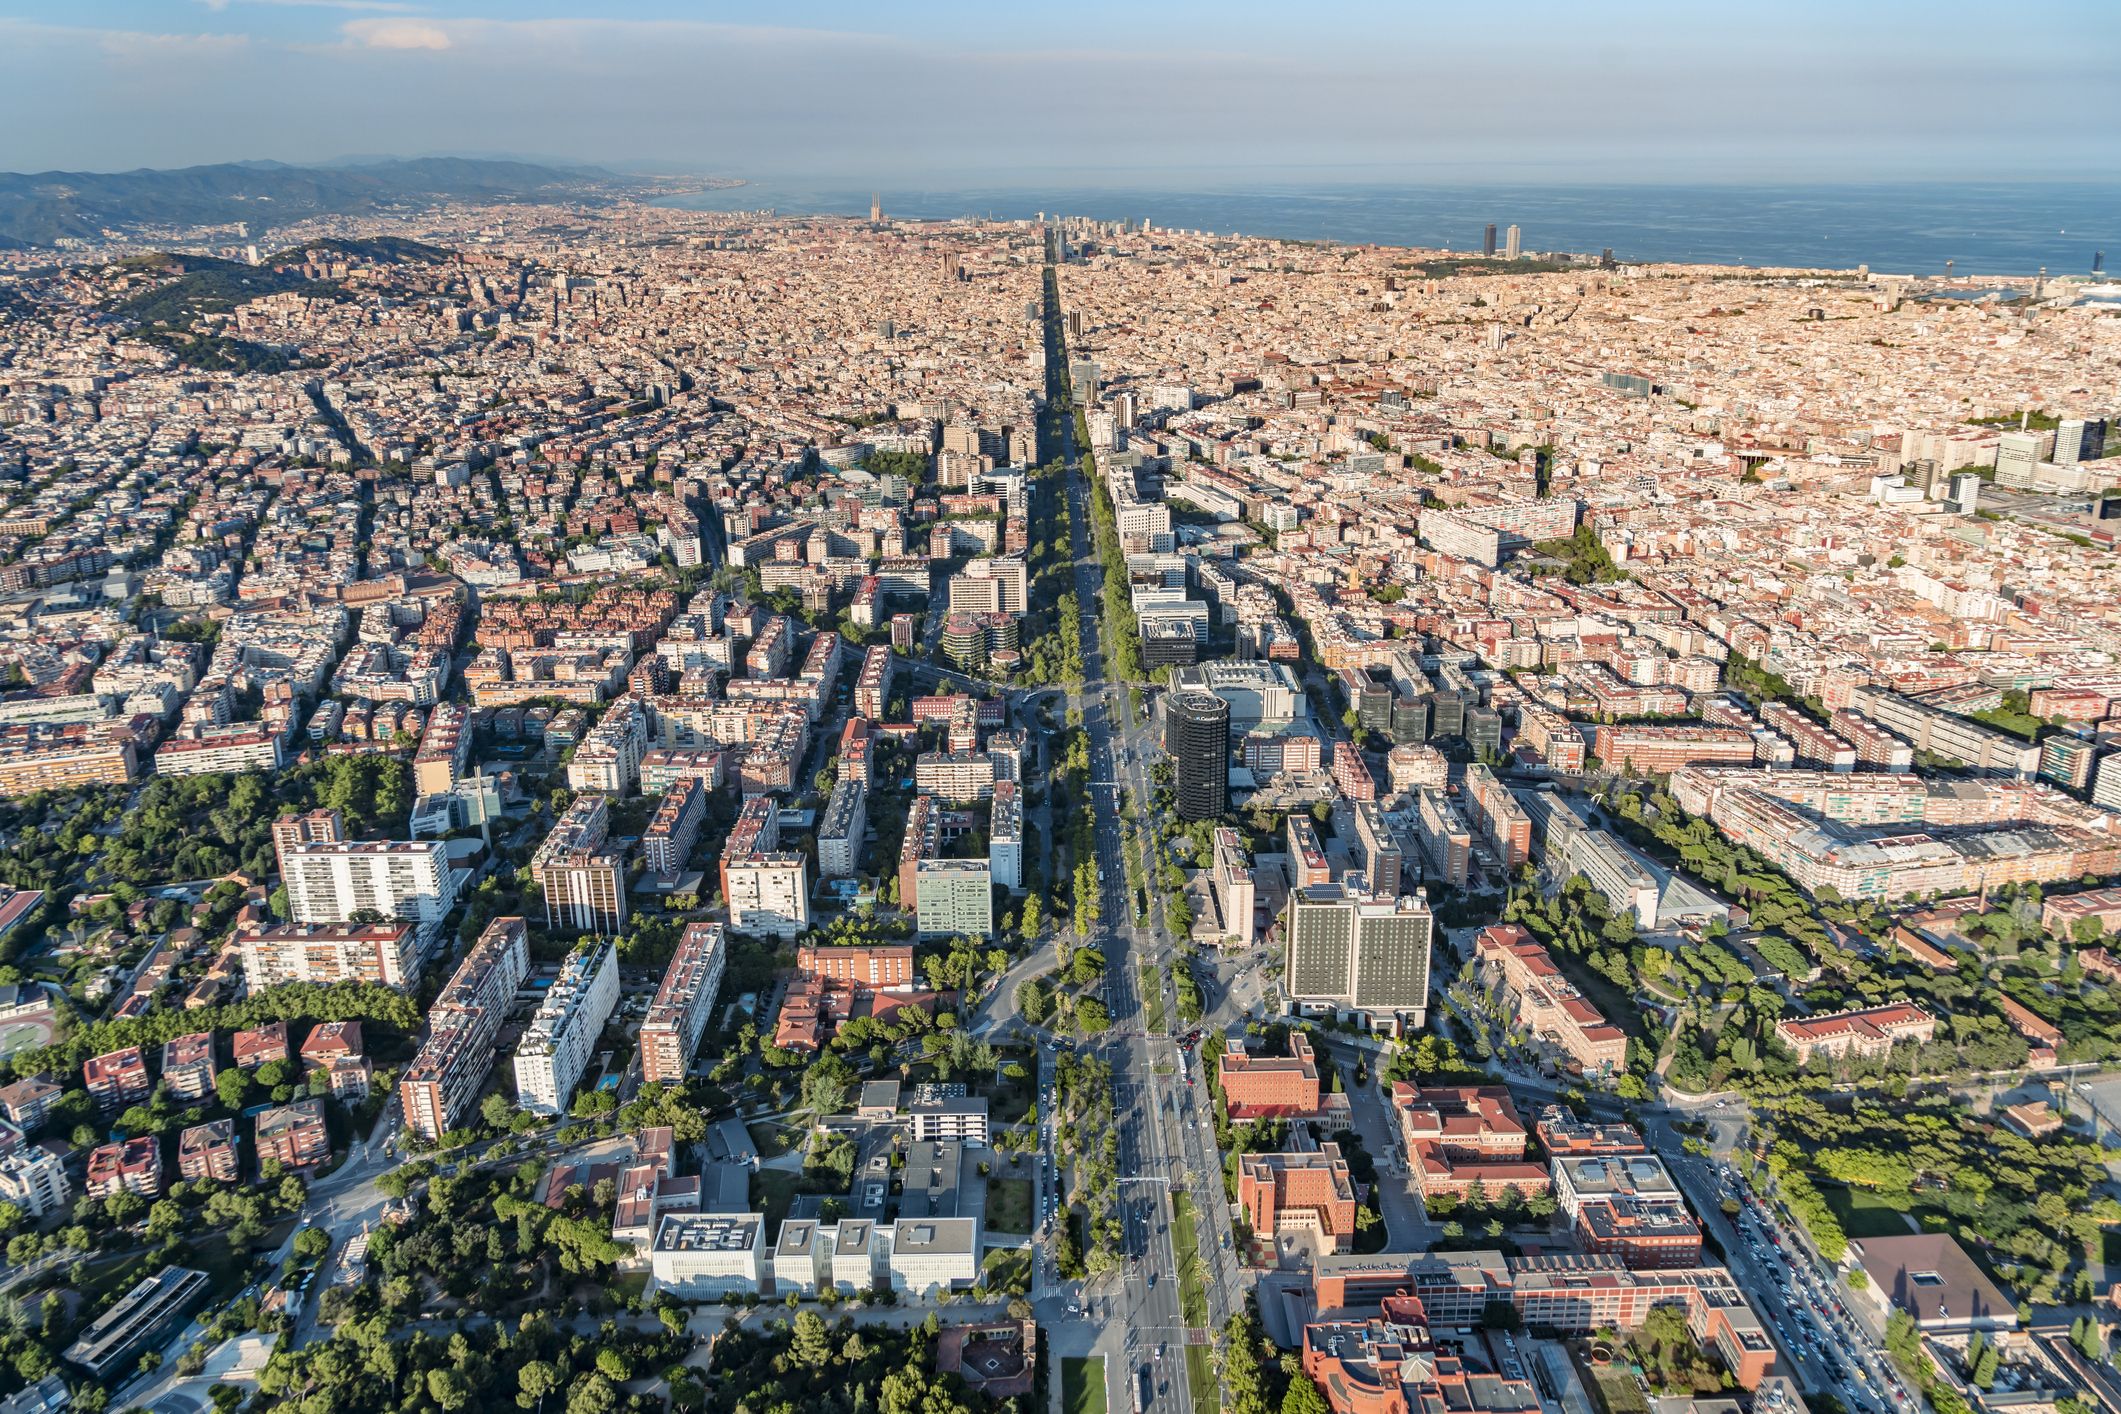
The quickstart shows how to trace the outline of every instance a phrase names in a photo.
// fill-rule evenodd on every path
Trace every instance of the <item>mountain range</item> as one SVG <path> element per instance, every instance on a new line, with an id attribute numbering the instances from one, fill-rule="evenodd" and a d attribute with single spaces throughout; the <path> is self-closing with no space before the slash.
<path id="1" fill-rule="evenodd" d="M 642 189 L 646 184 L 595 169 L 566 169 L 513 161 L 442 157 L 306 167 L 267 162 L 220 164 L 179 169 L 100 173 L 76 172 L 0 173 L 0 247 L 49 247 L 64 238 L 101 239 L 107 231 L 130 233 L 146 227 L 181 227 L 248 222 L 253 239 L 273 228 L 314 216 L 358 214 L 396 206 L 424 206 L 443 201 L 595 201 Z"/>

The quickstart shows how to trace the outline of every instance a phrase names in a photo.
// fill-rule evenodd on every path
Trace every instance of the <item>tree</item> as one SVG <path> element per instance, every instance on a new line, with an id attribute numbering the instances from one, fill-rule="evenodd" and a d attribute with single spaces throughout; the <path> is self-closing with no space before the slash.
<path id="1" fill-rule="evenodd" d="M 833 1352 L 828 1329 L 822 1318 L 815 1312 L 806 1310 L 798 1313 L 793 1324 L 790 1348 L 790 1356 L 793 1361 L 820 1374 L 831 1364 Z"/>
<path id="2" fill-rule="evenodd" d="M 523 1408 L 534 1408 L 545 1398 L 559 1387 L 559 1374 L 554 1365 L 547 1361 L 533 1359 L 520 1366 L 518 1373 L 519 1392 L 516 1403 Z"/>
<path id="3" fill-rule="evenodd" d="M 428 1370 L 426 1380 L 429 1395 L 442 1410 L 449 1411 L 460 1409 L 470 1402 L 473 1392 L 465 1376 L 456 1369 L 443 1367 Z"/>
<path id="4" fill-rule="evenodd" d="M 619 1407 L 618 1393 L 612 1382 L 599 1371 L 577 1379 L 570 1388 L 565 1408 L 567 1414 L 613 1414 Z"/>
<path id="5" fill-rule="evenodd" d="M 1330 1414 L 1330 1408 L 1317 1386 L 1309 1377 L 1299 1373 L 1290 1379 L 1281 1404 L 1281 1414 Z"/>
<path id="6" fill-rule="evenodd" d="M 312 1226 L 304 1228 L 296 1234 L 293 1245 L 294 1254 L 303 1260 L 313 1262 L 322 1258 L 331 1248 L 330 1234 L 322 1228 Z"/>

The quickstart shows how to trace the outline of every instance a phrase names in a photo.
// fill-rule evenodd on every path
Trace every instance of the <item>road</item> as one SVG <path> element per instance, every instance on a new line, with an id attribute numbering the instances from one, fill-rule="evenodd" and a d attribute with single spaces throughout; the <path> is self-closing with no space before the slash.
<path id="1" fill-rule="evenodd" d="M 1204 1089 L 1179 1079 L 1181 1040 L 1164 1031 L 1148 1034 L 1149 1007 L 1140 990 L 1145 965 L 1162 991 L 1161 1016 L 1176 1017 L 1176 1002 L 1169 976 L 1173 956 L 1156 898 L 1146 925 L 1136 925 L 1127 893 L 1120 783 L 1142 802 L 1148 800 L 1147 749 L 1140 723 L 1129 723 L 1128 684 L 1108 677 L 1101 622 L 1103 567 L 1092 542 L 1090 494 L 1068 419 L 1063 422 L 1063 448 L 1084 668 L 1083 684 L 1069 699 L 1087 732 L 1096 861 L 1102 873 L 1100 927 L 1094 941 L 1106 955 L 1106 998 L 1113 1026 L 1099 1049 L 1112 1068 L 1119 1151 L 1120 1208 L 1127 1246 L 1117 1293 L 1101 1306 L 1115 1317 L 1101 1342 L 1107 1351 L 1108 1408 L 1133 1409 L 1141 1371 L 1150 1373 L 1146 1410 L 1190 1414 L 1193 1404 L 1185 1373 L 1184 1348 L 1190 1334 L 1183 1319 L 1172 1199 L 1175 1191 L 1189 1191 L 1194 1206 L 1210 1329 L 1218 1328 L 1242 1302 L 1234 1256 L 1227 1248 L 1229 1215 Z M 1186 1061 L 1196 1082 L 1198 1063 Z"/>

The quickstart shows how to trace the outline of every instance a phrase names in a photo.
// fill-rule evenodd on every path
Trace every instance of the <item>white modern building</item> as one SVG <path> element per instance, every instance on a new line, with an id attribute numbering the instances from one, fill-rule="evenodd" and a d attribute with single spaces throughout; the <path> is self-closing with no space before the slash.
<path id="1" fill-rule="evenodd" d="M 758 1293 L 767 1266 L 763 1213 L 717 1214 L 667 1214 L 659 1222 L 650 1250 L 650 1263 L 655 1285 L 682 1300 L 712 1300 L 727 1294 Z"/>
<path id="2" fill-rule="evenodd" d="M 978 1278 L 980 1263 L 978 1220 L 967 1217 L 944 1218 L 928 1217 L 899 1221 L 893 1225 L 888 1267 L 893 1290 L 923 1297 L 944 1289 L 955 1290 L 970 1288 Z"/>
<path id="3" fill-rule="evenodd" d="M 1023 822 L 1021 789 L 1015 780 L 997 780 L 991 804 L 988 861 L 993 883 L 999 884 L 1014 893 L 1023 891 Z"/>
<path id="4" fill-rule="evenodd" d="M 582 944 L 570 954 L 519 1044 L 515 1064 L 519 1107 L 536 1114 L 557 1115 L 565 1111 L 618 998 L 619 984 L 616 950 L 612 943 L 602 940 Z"/>

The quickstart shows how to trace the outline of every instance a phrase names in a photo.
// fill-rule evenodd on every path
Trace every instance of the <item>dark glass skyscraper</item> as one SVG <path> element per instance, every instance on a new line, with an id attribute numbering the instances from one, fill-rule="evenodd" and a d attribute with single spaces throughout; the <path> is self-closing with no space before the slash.
<path id="1" fill-rule="evenodd" d="M 1172 693 L 1165 701 L 1164 747 L 1174 762 L 1177 809 L 1182 819 L 1195 820 L 1217 818 L 1227 810 L 1230 712 L 1229 702 L 1214 693 L 1196 689 Z"/>
<path id="2" fill-rule="evenodd" d="M 1497 226 L 1493 223 L 1488 223 L 1485 228 L 1483 251 L 1484 255 L 1491 258 L 1495 255 L 1497 247 Z"/>

